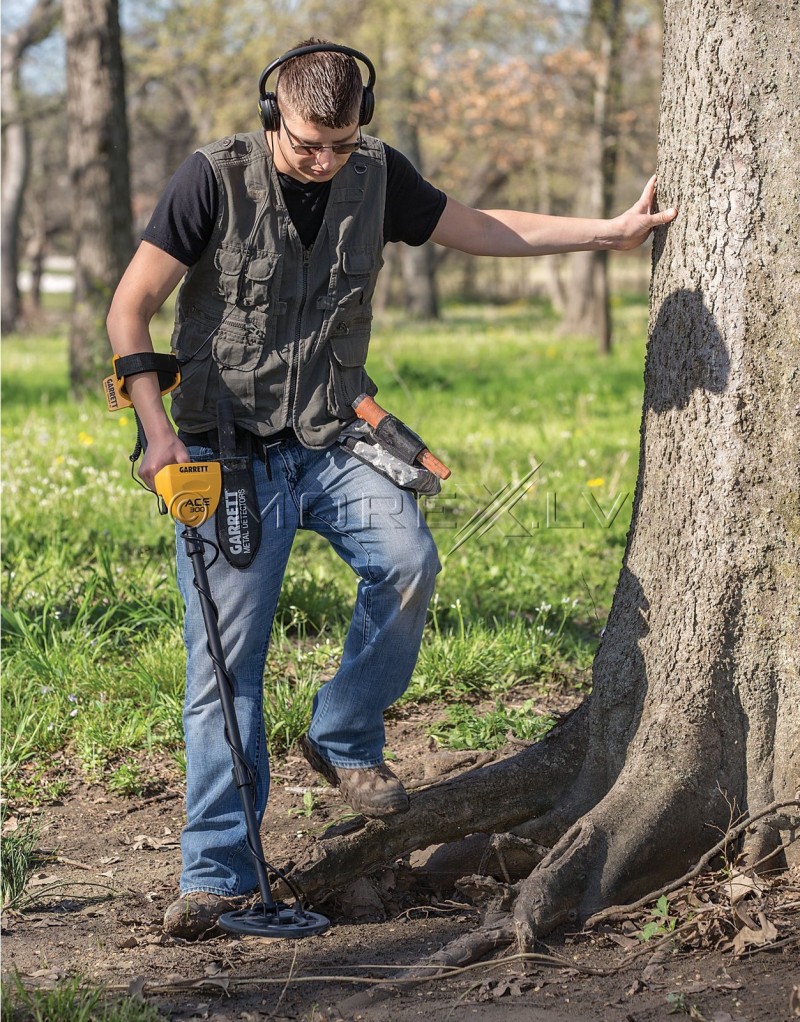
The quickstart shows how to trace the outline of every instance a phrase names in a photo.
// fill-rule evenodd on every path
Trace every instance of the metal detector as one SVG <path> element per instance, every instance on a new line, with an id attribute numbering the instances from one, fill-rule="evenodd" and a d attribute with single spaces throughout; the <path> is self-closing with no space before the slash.
<path id="1" fill-rule="evenodd" d="M 193 584 L 198 594 L 207 635 L 207 650 L 213 665 L 225 725 L 225 739 L 231 751 L 233 766 L 233 781 L 239 792 L 246 827 L 248 848 L 255 866 L 261 901 L 251 908 L 228 912 L 219 917 L 217 925 L 226 932 L 244 935 L 294 939 L 323 933 L 329 929 L 330 921 L 324 916 L 304 908 L 300 890 L 283 871 L 269 864 L 264 857 L 255 807 L 256 789 L 254 770 L 245 757 L 234 704 L 235 684 L 227 668 L 218 625 L 218 609 L 212 597 L 207 570 L 220 554 L 215 544 L 201 537 L 197 528 L 214 514 L 220 499 L 222 481 L 219 462 L 195 462 L 165 466 L 155 477 L 156 491 L 168 513 L 187 528 L 181 534 L 195 574 Z M 271 894 L 268 871 L 284 882 L 295 897 L 294 906 L 274 900 Z M 216 554 L 208 566 L 203 555 L 205 546 L 210 546 Z"/>

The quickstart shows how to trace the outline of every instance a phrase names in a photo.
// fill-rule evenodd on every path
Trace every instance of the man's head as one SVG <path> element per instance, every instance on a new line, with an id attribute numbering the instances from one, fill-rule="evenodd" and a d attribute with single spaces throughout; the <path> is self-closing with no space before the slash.
<path id="1" fill-rule="evenodd" d="M 362 146 L 360 125 L 370 120 L 373 106 L 374 67 L 366 56 L 358 51 L 320 40 L 310 39 L 271 63 L 262 73 L 259 84 L 261 117 L 277 170 L 303 182 L 321 182 L 329 180 L 344 166 L 350 155 Z M 279 73 L 275 93 L 266 92 L 266 80 L 275 70 Z M 368 82 L 364 86 L 357 60 L 363 61 L 369 72 Z M 312 52 L 292 54 L 305 47 L 313 47 Z"/>
<path id="2" fill-rule="evenodd" d="M 277 77 L 276 96 L 279 110 L 285 117 L 327 128 L 342 128 L 358 122 L 364 89 L 361 73 L 355 59 L 347 53 L 328 51 L 318 51 L 291 58 L 281 65 Z M 299 43 L 296 48 L 315 45 L 330 45 L 324 40 L 312 38 Z"/>

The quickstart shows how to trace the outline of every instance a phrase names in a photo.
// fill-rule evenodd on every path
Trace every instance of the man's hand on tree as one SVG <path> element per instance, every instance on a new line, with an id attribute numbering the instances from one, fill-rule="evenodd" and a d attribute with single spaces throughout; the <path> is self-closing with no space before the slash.
<path id="1" fill-rule="evenodd" d="M 640 246 L 650 235 L 653 230 L 666 225 L 675 219 L 679 212 L 675 207 L 653 212 L 656 199 L 656 175 L 653 175 L 647 183 L 640 197 L 632 207 L 609 222 L 610 228 L 611 247 L 617 250 L 628 250 Z"/>

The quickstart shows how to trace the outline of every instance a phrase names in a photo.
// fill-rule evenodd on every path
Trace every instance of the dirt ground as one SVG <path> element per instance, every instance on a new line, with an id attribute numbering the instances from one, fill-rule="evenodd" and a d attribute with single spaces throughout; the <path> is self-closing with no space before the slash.
<path id="1" fill-rule="evenodd" d="M 141 991 L 166 1017 L 183 1020 L 206 1019 L 251 1022 L 270 1019 L 424 1022 L 469 1019 L 479 1022 L 555 1022 L 598 1019 L 631 1022 L 685 1017 L 710 1022 L 780 1022 L 800 1016 L 800 875 L 786 880 L 775 939 L 737 958 L 729 951 L 678 948 L 653 952 L 622 925 L 603 933 L 555 933 L 540 950 L 567 960 L 569 969 L 499 958 L 455 977 L 387 990 L 374 982 L 420 960 L 479 923 L 476 909 L 446 893 L 395 885 L 395 872 L 384 870 L 377 885 L 389 894 L 381 901 L 355 884 L 339 902 L 316 906 L 334 922 L 328 934 L 296 942 L 221 936 L 192 944 L 165 938 L 159 925 L 165 908 L 176 895 L 180 864 L 178 841 L 183 816 L 182 789 L 165 763 L 156 793 L 144 798 L 116 798 L 99 787 L 76 785 L 62 801 L 38 808 L 35 823 L 41 828 L 40 847 L 49 851 L 28 889 L 39 898 L 22 913 L 7 912 L 3 919 L 3 973 L 16 969 L 28 983 L 46 985 L 75 972 L 126 991 Z M 304 847 L 347 811 L 336 793 L 324 787 L 300 757 L 290 756 L 277 763 L 264 833 L 265 856 L 280 867 L 299 857 Z M 421 716 L 408 713 L 389 724 L 389 747 L 397 752 L 394 768 L 412 788 L 470 765 L 463 757 L 429 749 Z M 310 788 L 316 802 L 310 816 L 303 815 L 303 794 Z M 611 975 L 589 975 L 585 970 L 617 968 Z M 25 808 L 19 806 L 9 825 L 25 819 Z M 68 777 L 71 763 L 65 758 L 61 768 Z"/>

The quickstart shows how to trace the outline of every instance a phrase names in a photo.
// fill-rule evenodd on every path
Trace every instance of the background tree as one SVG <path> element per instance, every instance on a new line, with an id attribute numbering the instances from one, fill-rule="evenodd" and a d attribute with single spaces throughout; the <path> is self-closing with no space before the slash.
<path id="1" fill-rule="evenodd" d="M 494 922 L 455 944 L 441 957 L 458 961 L 517 940 L 522 948 L 566 920 L 585 919 L 606 906 L 635 899 L 682 875 L 742 815 L 755 818 L 740 844 L 746 864 L 775 868 L 796 857 L 800 771 L 800 625 L 797 601 L 800 505 L 796 487 L 797 375 L 800 362 L 800 236 L 794 189 L 798 171 L 796 96 L 800 93 L 800 0 L 698 0 L 689 8 L 678 0 L 667 0 L 659 169 L 662 204 L 679 206 L 679 220 L 656 236 L 639 473 L 628 545 L 607 628 L 593 666 L 593 695 L 543 740 L 509 760 L 417 794 L 407 817 L 368 824 L 359 833 L 318 842 L 296 879 L 312 892 L 414 849 L 474 832 L 510 831 L 529 841 L 527 878 L 498 898 Z"/>
<path id="2" fill-rule="evenodd" d="M 387 95 L 392 96 L 384 122 L 391 120 L 391 133 L 395 144 L 424 176 L 420 120 L 417 109 L 417 103 L 424 81 L 419 59 L 426 37 L 428 18 L 420 18 L 419 6 L 411 0 L 391 0 L 385 7 L 380 19 L 381 37 L 379 64 L 389 69 L 383 85 Z M 405 295 L 403 304 L 409 318 L 422 320 L 438 318 L 439 310 L 435 255 L 431 244 L 419 246 L 402 246 L 399 251 Z"/>
<path id="3" fill-rule="evenodd" d="M 22 24 L 4 34 L 2 38 L 2 170 L 2 206 L 0 271 L 2 311 L 2 332 L 11 332 L 18 327 L 20 315 L 20 298 L 17 280 L 19 271 L 20 214 L 30 170 L 30 135 L 21 76 L 23 60 L 29 49 L 49 36 L 56 24 L 60 11 L 60 0 L 37 0 Z"/>
<path id="4" fill-rule="evenodd" d="M 128 135 L 118 5 L 117 0 L 63 0 L 63 25 L 67 59 L 68 159 L 72 200 L 72 232 L 75 284 L 70 330 L 70 377 L 74 390 L 95 389 L 109 361 L 105 320 L 113 292 L 132 254 L 131 208 L 128 163 Z"/>
<path id="5" fill-rule="evenodd" d="M 591 114 L 587 121 L 582 143 L 585 187 L 580 195 L 585 215 L 606 218 L 613 216 L 618 160 L 618 142 L 622 76 L 622 46 L 625 35 L 624 0 L 591 0 L 586 31 L 590 68 L 589 107 Z M 563 329 L 564 333 L 586 333 L 597 336 L 600 350 L 607 354 L 611 348 L 611 319 L 608 251 L 573 254 L 570 258 L 572 272 L 569 287 L 565 288 Z"/>
<path id="6" fill-rule="evenodd" d="M 43 301 L 43 282 L 48 259 L 68 251 L 71 243 L 71 212 L 69 175 L 64 156 L 67 146 L 67 126 L 63 114 L 65 97 L 62 91 L 37 97 L 36 131 L 31 133 L 31 152 L 30 171 L 19 228 L 20 244 L 24 246 L 24 259 L 30 274 L 30 285 L 26 298 L 25 319 L 33 323 L 48 313 Z"/>

